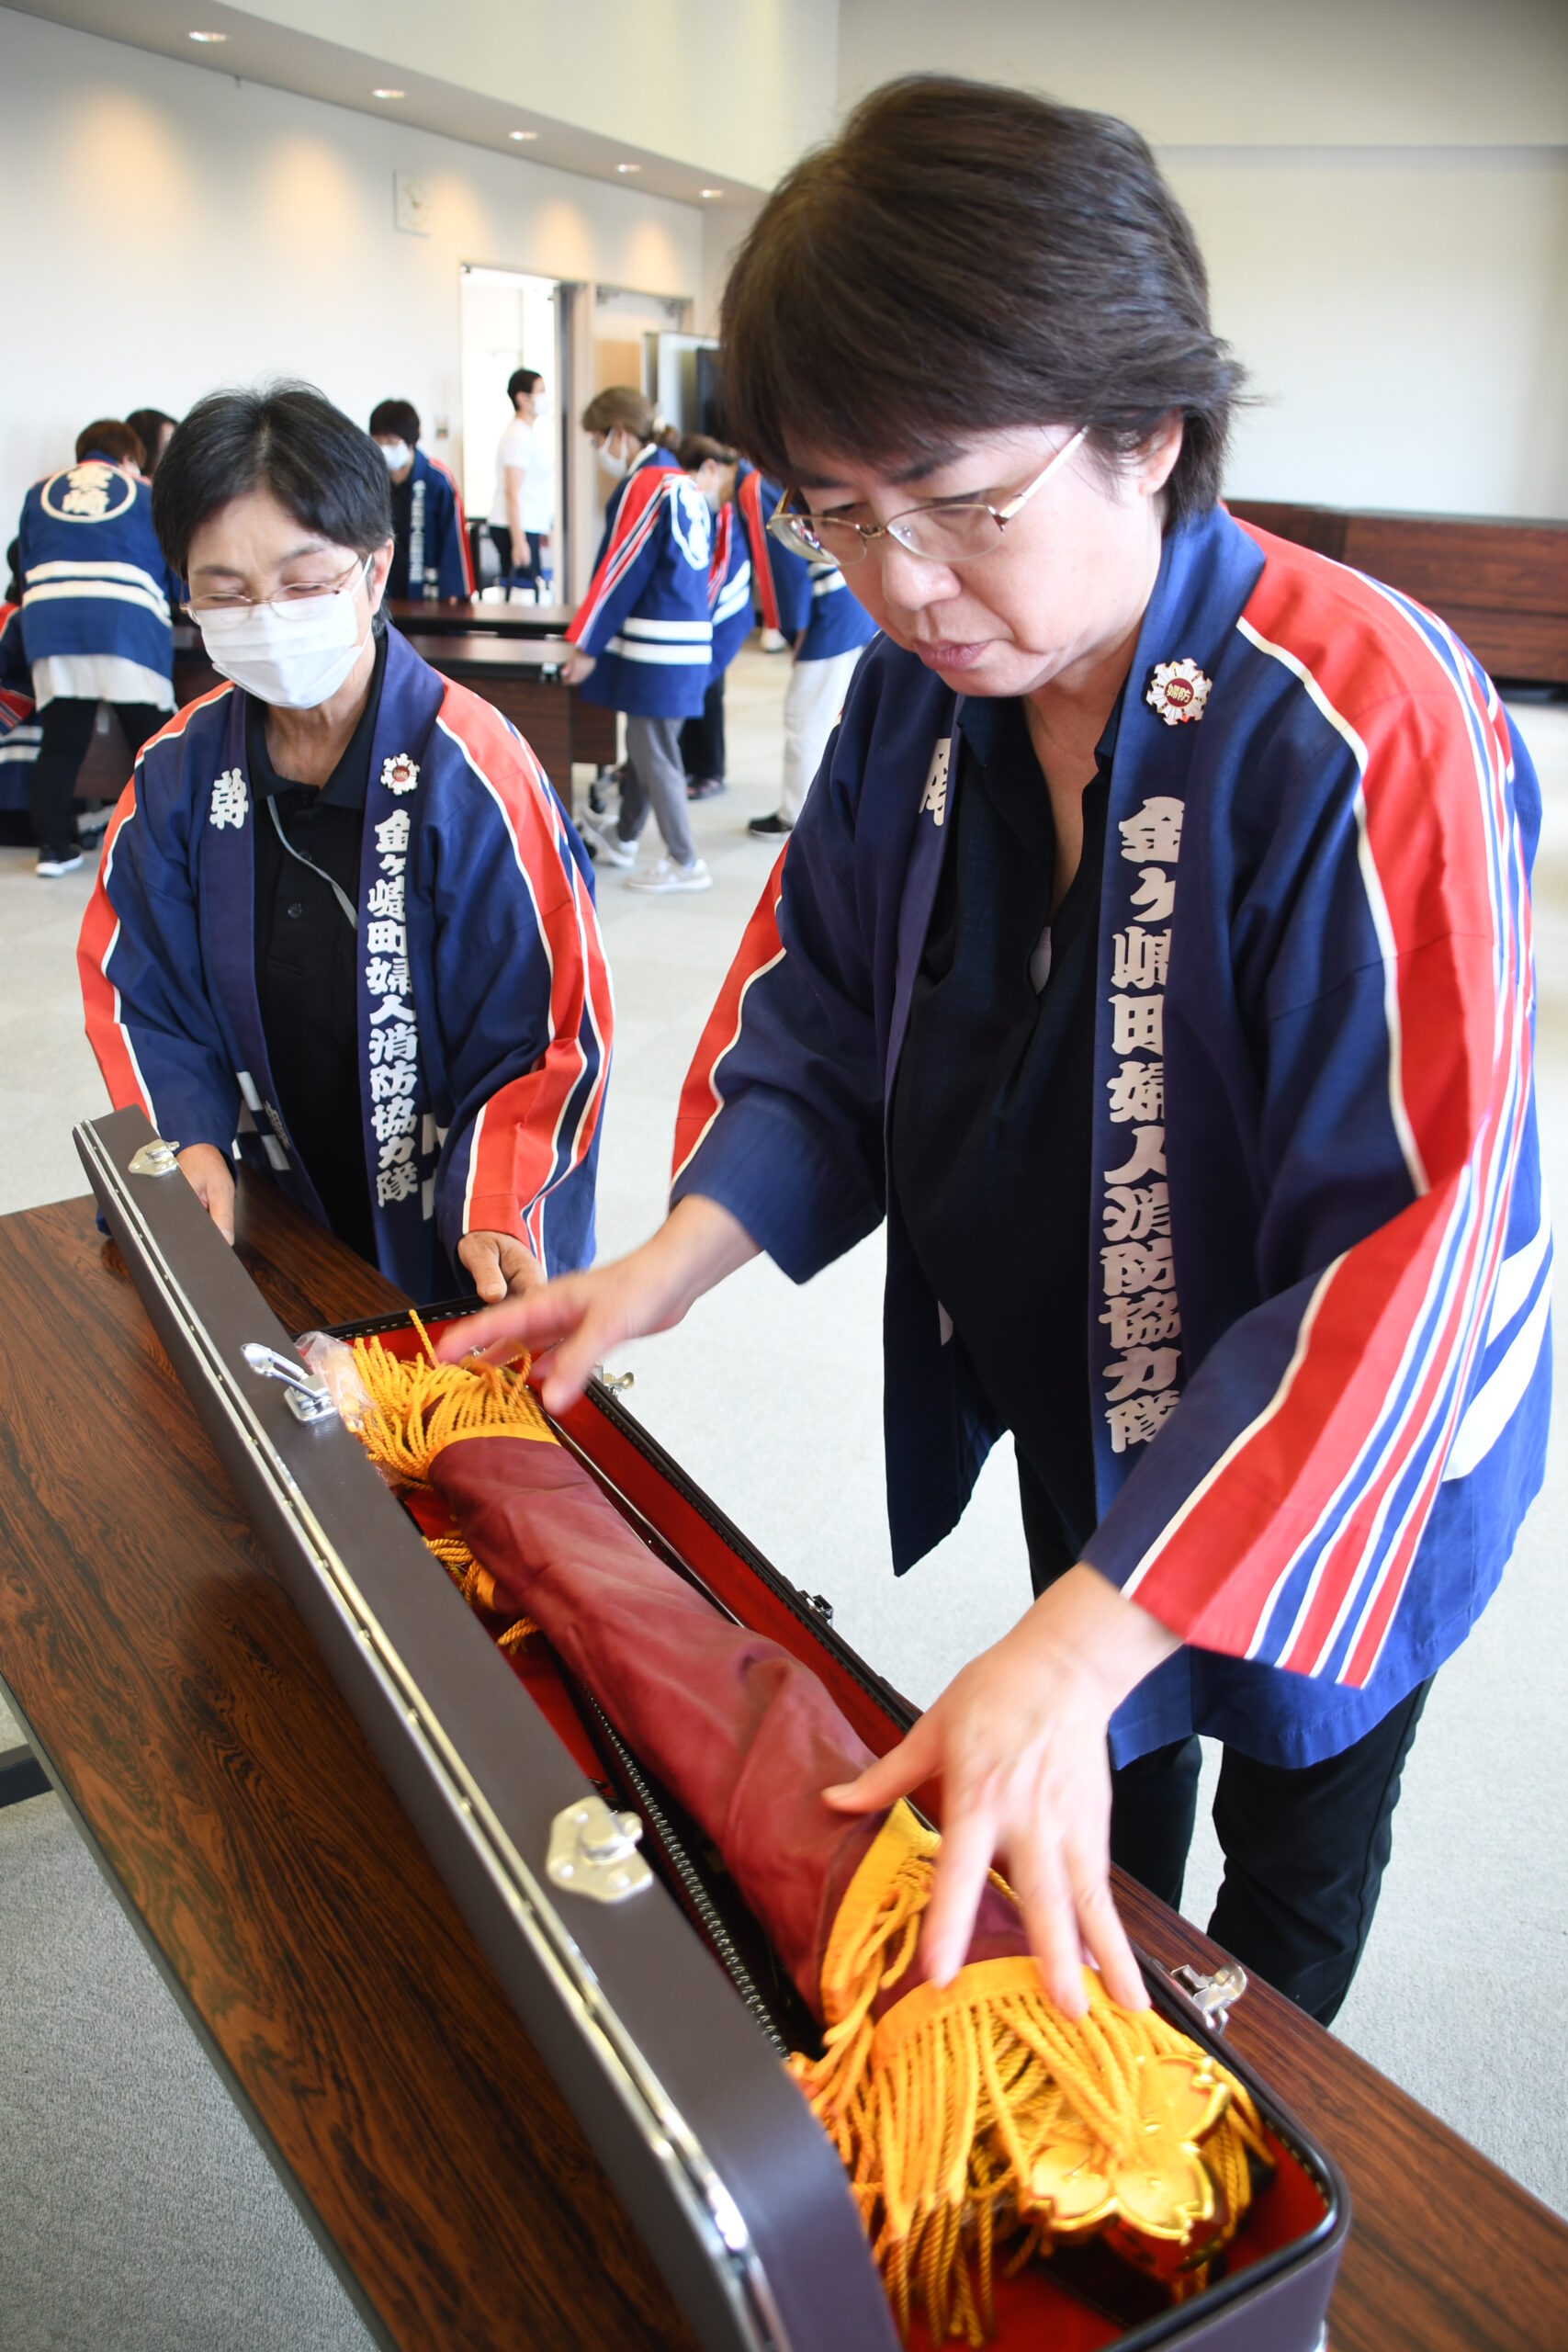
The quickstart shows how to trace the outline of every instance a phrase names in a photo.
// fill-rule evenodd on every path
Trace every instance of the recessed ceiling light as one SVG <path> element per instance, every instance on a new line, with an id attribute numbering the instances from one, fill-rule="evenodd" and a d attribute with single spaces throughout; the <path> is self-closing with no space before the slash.
<path id="1" fill-rule="evenodd" d="M 187 36 L 192 41 L 202 44 L 218 44 L 226 42 L 228 36 L 225 32 L 213 30 L 191 30 Z"/>
<path id="2" fill-rule="evenodd" d="M 711 187 L 705 187 L 700 190 L 701 197 L 705 199 L 713 199 L 721 198 L 724 192 L 720 188 Z"/>
<path id="3" fill-rule="evenodd" d="M 539 135 L 536 130 L 513 130 L 508 135 L 512 140 L 517 141 L 528 141 L 536 140 Z"/>
<path id="4" fill-rule="evenodd" d="M 634 163 L 620 163 L 616 167 L 617 173 L 624 175 L 637 174 L 640 170 L 640 164 Z"/>
<path id="5" fill-rule="evenodd" d="M 378 87 L 372 90 L 372 96 L 379 100 L 396 100 L 403 98 L 407 94 L 401 89 L 388 87 Z"/>

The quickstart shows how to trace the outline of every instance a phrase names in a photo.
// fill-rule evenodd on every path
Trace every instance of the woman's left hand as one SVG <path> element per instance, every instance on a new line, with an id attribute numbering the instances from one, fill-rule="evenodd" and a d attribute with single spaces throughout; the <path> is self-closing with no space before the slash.
<path id="1" fill-rule="evenodd" d="M 1084 2014 L 1083 1956 L 1096 1962 L 1110 1996 L 1129 2008 L 1147 2006 L 1147 1994 L 1112 1901 L 1110 1880 L 1110 1772 L 1106 1736 L 1111 1713 L 1140 1680 L 1179 1645 L 1175 1635 L 1084 1562 L 1055 1582 L 1008 1635 L 964 1667 L 899 1746 L 851 1783 L 824 1792 L 829 1803 L 844 1812 L 877 1812 L 933 1779 L 942 1785 L 942 1839 L 922 1937 L 921 1965 L 931 1982 L 948 1983 L 964 1962 L 987 1872 L 996 1860 L 1010 1882 L 1051 1996 L 1067 2015 Z"/>
<path id="2" fill-rule="evenodd" d="M 464 1237 L 457 1247 L 457 1258 L 473 1279 L 480 1299 L 492 1305 L 511 1296 L 518 1296 L 544 1282 L 544 1274 L 536 1260 L 525 1243 L 507 1232 L 472 1231 Z"/>
<path id="3" fill-rule="evenodd" d="M 580 685 L 591 675 L 596 665 L 595 659 L 574 647 L 561 667 L 560 675 L 569 687 Z"/>

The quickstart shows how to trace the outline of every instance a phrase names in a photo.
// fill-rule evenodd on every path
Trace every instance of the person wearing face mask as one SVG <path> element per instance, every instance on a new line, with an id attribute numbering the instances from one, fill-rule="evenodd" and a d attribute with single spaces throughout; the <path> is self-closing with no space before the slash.
<path id="1" fill-rule="evenodd" d="M 489 705 L 422 662 L 381 614 L 392 554 L 388 471 L 377 445 L 310 387 L 212 394 L 180 424 L 156 475 L 153 518 L 223 685 L 184 708 L 146 747 L 109 827 L 77 952 L 88 1036 L 116 1107 L 143 1106 L 221 1230 L 232 1239 L 235 1158 L 259 1170 L 418 1300 L 468 1287 L 491 1299 L 591 1259 L 599 1122 L 611 1049 L 612 1007 L 589 863 L 564 809 L 528 747 Z"/>
<path id="2" fill-rule="evenodd" d="M 113 703 L 133 755 L 174 707 L 172 608 L 181 591 L 161 551 L 152 520 L 150 487 L 141 475 L 145 453 L 135 431 L 118 420 L 98 420 L 77 435 L 75 465 L 34 485 L 25 502 L 18 533 L 22 641 L 42 730 L 30 788 L 32 831 L 39 847 L 38 875 L 49 880 L 68 874 L 83 863 L 72 797 L 101 700 Z"/>
<path id="3" fill-rule="evenodd" d="M 1541 811 L 1529 756 L 1489 681 L 1447 627 L 1393 591 L 1234 520 L 1218 500 L 1239 368 L 1213 332 L 1198 243 L 1144 141 L 1127 125 L 1003 87 L 921 76 L 877 91 L 767 199 L 733 268 L 721 311 L 726 410 L 738 443 L 794 492 L 773 523 L 804 554 L 838 562 L 881 628 L 700 1041 L 678 1114 L 671 1215 L 642 1250 L 458 1327 L 445 1344 L 548 1351 L 543 1402 L 555 1412 L 628 1337 L 669 1329 L 705 1290 L 762 1250 L 801 1282 L 886 1222 L 886 1481 L 895 1569 L 908 1569 L 955 1525 L 991 1444 L 1012 1434 L 1033 1603 L 1004 1638 L 959 1669 L 901 1746 L 827 1801 L 863 1815 L 940 1780 L 944 1835 L 917 1967 L 940 1985 L 961 1968 L 993 1860 L 1013 1884 L 1054 1999 L 1081 2016 L 1086 1951 L 1116 2002 L 1148 2002 L 1112 1898 L 1111 1860 L 1179 1905 L 1197 1802 L 1200 1735 L 1224 1747 L 1213 1816 L 1225 1863 L 1211 1935 L 1324 2023 L 1346 1996 L 1377 1905 L 1402 1774 L 1430 1682 L 1487 1604 L 1543 1473 L 1551 1385 L 1551 1256 L 1534 1101 L 1529 888 Z"/>
<path id="4" fill-rule="evenodd" d="M 386 593 L 389 600 L 457 601 L 473 598 L 475 586 L 466 515 L 457 481 L 446 467 L 417 447 L 422 424 L 417 410 L 408 401 L 390 399 L 378 403 L 369 418 L 369 434 L 382 452 L 391 487 L 394 553 Z"/>
<path id="5" fill-rule="evenodd" d="M 601 860 L 628 871 L 629 888 L 658 894 L 706 890 L 713 880 L 693 841 L 679 742 L 682 721 L 700 715 L 712 665 L 713 627 L 707 598 L 713 526 L 707 503 L 672 454 L 673 435 L 645 395 L 626 386 L 599 391 L 581 414 L 601 467 L 615 481 L 592 581 L 566 633 L 574 649 L 561 673 L 585 698 L 626 713 L 627 760 L 617 823 L 584 823 L 583 830 Z M 651 808 L 666 851 L 651 870 L 637 874 L 637 842 Z"/>
<path id="6" fill-rule="evenodd" d="M 685 721 L 679 739 L 690 799 L 707 798 L 725 789 L 724 676 L 752 628 L 754 601 L 766 628 L 779 628 L 782 610 L 792 635 L 803 628 L 809 601 L 809 568 L 768 534 L 766 526 L 781 498 L 780 486 L 766 481 L 734 449 L 710 436 L 694 433 L 682 438 L 676 452 L 679 464 L 694 478 L 715 519 L 708 593 L 713 626 L 713 662 L 701 716 Z"/>

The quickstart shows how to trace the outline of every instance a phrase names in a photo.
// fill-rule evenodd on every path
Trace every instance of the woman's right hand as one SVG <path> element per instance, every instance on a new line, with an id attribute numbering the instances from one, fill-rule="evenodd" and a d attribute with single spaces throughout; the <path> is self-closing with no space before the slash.
<path id="1" fill-rule="evenodd" d="M 234 1238 L 234 1207 L 236 1189 L 231 1162 L 216 1147 L 200 1143 L 178 1151 L 177 1160 L 186 1177 L 226 1241 L 232 1245 Z"/>
<path id="2" fill-rule="evenodd" d="M 733 1215 L 713 1202 L 694 1194 L 682 1201 L 649 1241 L 619 1261 L 588 1272 L 564 1275 L 461 1321 L 445 1331 L 436 1349 L 441 1361 L 456 1362 L 475 1352 L 499 1363 L 526 1349 L 536 1359 L 546 1409 L 563 1412 L 582 1392 L 597 1365 L 622 1342 L 674 1327 L 704 1292 L 757 1254 L 757 1246 Z"/>

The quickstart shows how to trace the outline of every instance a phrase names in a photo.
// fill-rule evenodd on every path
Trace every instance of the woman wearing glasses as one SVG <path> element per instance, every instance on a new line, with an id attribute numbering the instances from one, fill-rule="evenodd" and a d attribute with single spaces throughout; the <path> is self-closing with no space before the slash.
<path id="1" fill-rule="evenodd" d="M 963 1960 L 988 1867 L 1009 1871 L 1055 1998 L 1081 2011 L 1080 1949 L 1125 2003 L 1145 1997 L 1110 1895 L 1109 1857 L 1177 1903 L 1195 1812 L 1198 1733 L 1224 1744 L 1215 1819 L 1227 1863 L 1213 1933 L 1320 2018 L 1333 2017 L 1355 1970 L 1391 1846 L 1390 1815 L 1429 1679 L 1486 1603 L 1541 1474 L 1549 1395 L 1548 1263 L 1532 1095 L 1528 878 L 1540 815 L 1535 778 L 1489 684 L 1443 626 L 1376 584 L 1235 523 L 1215 502 L 1237 371 L 1211 331 L 1201 259 L 1145 145 L 1126 126 L 1002 90 L 932 79 L 877 93 L 765 205 L 733 271 L 724 307 L 726 412 L 738 444 L 795 491 L 795 544 L 834 557 L 885 633 L 863 662 L 837 734 L 712 1016 L 681 1103 L 671 1214 L 640 1251 L 479 1318 L 452 1345 L 520 1338 L 547 1357 L 546 1402 L 558 1407 L 626 1336 L 660 1329 L 760 1249 L 801 1281 L 886 1220 L 887 1482 L 896 1566 L 907 1569 L 955 1523 L 990 1444 L 1011 1430 L 1036 1600 L 1006 1639 L 963 1668 L 902 1746 L 832 1801 L 865 1812 L 940 1777 L 945 1837 L 922 1965 L 944 1982 Z"/>
<path id="2" fill-rule="evenodd" d="M 421 1300 L 468 1285 L 491 1300 L 592 1259 L 598 1122 L 611 1046 L 610 997 L 587 857 L 528 746 L 485 702 L 435 674 L 385 622 L 380 608 L 392 552 L 388 471 L 373 441 L 309 387 L 211 395 L 180 424 L 154 478 L 153 523 L 224 685 L 182 710 L 145 749 L 109 828 L 78 950 L 88 1035 L 116 1107 L 143 1106 L 224 1234 L 232 1239 L 235 1158 L 270 1174 L 288 1195 Z"/>

